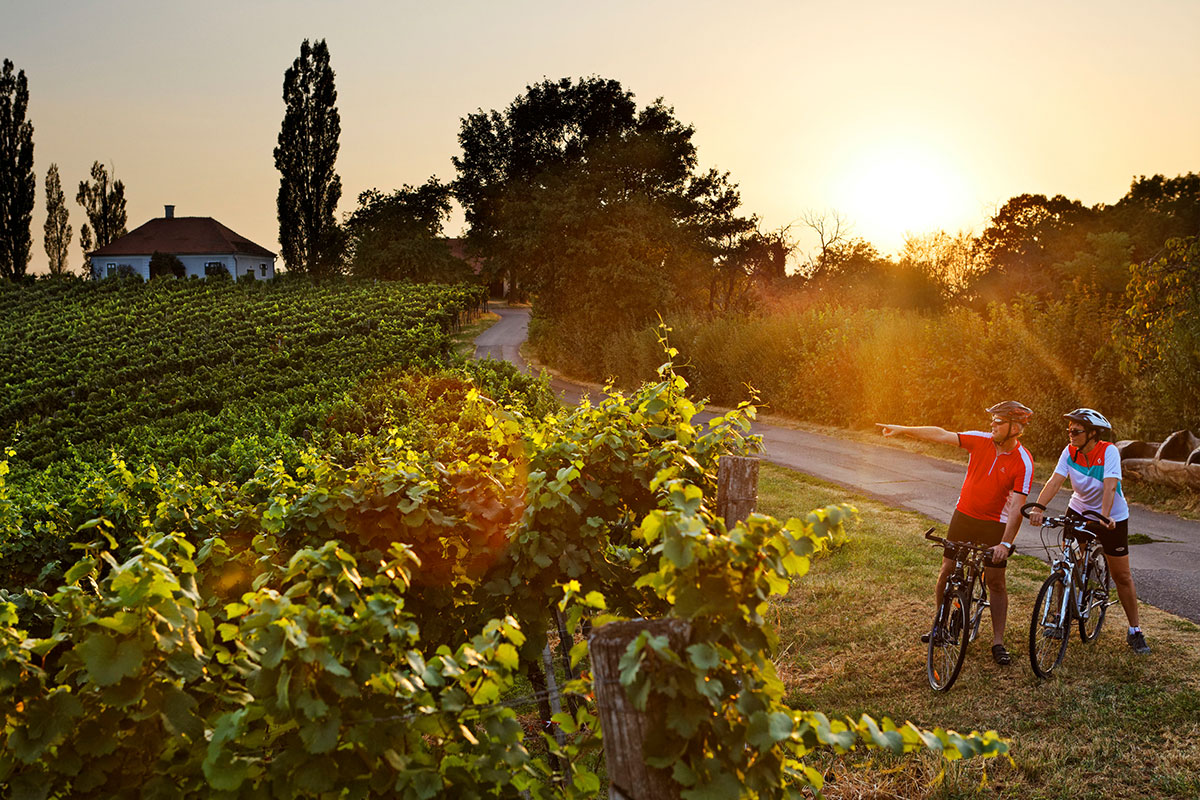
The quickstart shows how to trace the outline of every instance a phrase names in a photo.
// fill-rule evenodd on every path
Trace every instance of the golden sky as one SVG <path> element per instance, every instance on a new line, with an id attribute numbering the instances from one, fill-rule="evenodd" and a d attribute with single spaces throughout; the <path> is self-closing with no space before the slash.
<path id="1" fill-rule="evenodd" d="M 1200 172 L 1200 2 L 1185 0 L 1054 2 L 637 2 L 420 2 L 281 0 L 205 1 L 5 0 L 0 22 L 0 53 L 28 75 L 38 189 L 31 271 L 43 272 L 44 175 L 51 161 L 59 164 L 74 231 L 71 265 L 82 262 L 77 233 L 84 218 L 74 193 L 94 160 L 103 160 L 126 185 L 130 229 L 174 206 L 179 216 L 211 216 L 268 249 L 278 251 L 275 199 L 279 180 L 271 158 L 283 113 L 282 78 L 305 37 L 329 41 L 343 128 L 338 169 L 344 186 L 340 212 L 351 211 L 361 190 L 452 179 L 460 118 L 474 111 L 502 108 L 533 81 L 595 75 L 617 79 L 644 105 L 659 96 L 695 129 L 701 167 L 727 170 L 741 188 L 744 206 L 770 229 L 797 222 L 805 213 L 837 212 L 883 252 L 897 252 L 906 232 L 980 230 L 999 204 L 1019 193 L 1063 194 L 1090 204 L 1118 201 L 1137 174 Z M 457 235 L 463 219 L 456 213 L 447 233 Z"/>

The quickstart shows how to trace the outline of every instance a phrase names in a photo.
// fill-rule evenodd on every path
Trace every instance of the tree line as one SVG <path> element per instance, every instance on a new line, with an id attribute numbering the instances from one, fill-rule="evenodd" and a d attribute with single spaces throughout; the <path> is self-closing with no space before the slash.
<path id="1" fill-rule="evenodd" d="M 646 325 L 664 308 L 687 309 L 707 315 L 744 314 L 772 306 L 852 300 L 860 305 L 932 309 L 964 304 L 979 306 L 1024 295 L 1051 296 L 1082 286 L 1122 301 L 1132 264 L 1154 259 L 1172 238 L 1200 234 L 1200 175 L 1137 177 L 1119 202 L 1089 207 L 1063 196 L 1022 194 L 1003 203 L 980 234 L 936 232 L 909 236 L 897 257 L 884 256 L 837 213 L 805 214 L 800 222 L 820 243 L 814 252 L 801 256 L 794 229 L 765 230 L 759 218 L 742 208 L 739 188 L 727 173 L 699 165 L 693 127 L 682 122 L 661 98 L 643 106 L 617 81 L 596 76 L 529 84 L 505 109 L 472 112 L 461 119 L 454 179 L 359 193 L 355 210 L 336 218 L 343 188 L 336 167 L 341 129 L 335 75 L 327 42 L 305 40 L 283 79 L 284 114 L 273 159 L 280 175 L 277 202 L 281 255 L 288 271 L 322 277 L 346 273 L 371 278 L 454 281 L 472 275 L 441 234 L 455 199 L 463 208 L 468 226 L 465 253 L 478 260 L 486 280 L 506 279 L 510 292 L 534 298 L 536 320 L 571 347 L 586 347 L 598 333 Z M 0 196 L 0 276 L 21 277 L 28 263 L 34 187 L 32 125 L 26 118 L 28 91 L 25 75 L 6 60 L 0 88 Z M 85 254 L 125 233 L 125 186 L 97 161 L 75 197 L 89 218 L 78 238 Z M 52 164 L 46 178 L 45 245 L 53 274 L 66 271 L 66 250 L 72 236 L 57 167 Z"/>

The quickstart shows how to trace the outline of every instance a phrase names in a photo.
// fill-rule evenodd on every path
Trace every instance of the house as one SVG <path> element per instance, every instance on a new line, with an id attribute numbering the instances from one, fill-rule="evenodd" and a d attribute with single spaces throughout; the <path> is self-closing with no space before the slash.
<path id="1" fill-rule="evenodd" d="M 165 205 L 165 217 L 153 219 L 105 246 L 89 253 L 93 276 L 100 278 L 112 276 L 130 270 L 149 281 L 151 256 L 156 252 L 175 256 L 183 263 L 186 277 L 203 277 L 214 270 L 224 269 L 237 280 L 249 277 L 261 280 L 272 279 L 275 275 L 275 254 L 243 237 L 210 217 L 175 217 L 173 205 Z"/>
<path id="2" fill-rule="evenodd" d="M 479 276 L 484 270 L 486 266 L 486 260 L 480 257 L 469 255 L 466 240 L 462 238 L 446 238 L 445 240 L 453 256 L 467 263 L 475 275 Z M 504 275 L 494 276 L 489 284 L 489 296 L 493 298 L 504 298 L 508 296 L 510 287 L 508 277 Z"/>

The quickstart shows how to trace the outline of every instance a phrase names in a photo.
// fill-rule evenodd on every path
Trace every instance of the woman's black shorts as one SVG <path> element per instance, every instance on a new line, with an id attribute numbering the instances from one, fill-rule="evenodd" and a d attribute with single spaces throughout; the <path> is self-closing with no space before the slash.
<path id="1" fill-rule="evenodd" d="M 1086 529 L 1095 534 L 1102 547 L 1105 554 L 1109 556 L 1123 557 L 1129 555 L 1128 542 L 1128 518 L 1115 523 L 1114 529 L 1110 530 L 1094 520 L 1089 520 Z M 1080 520 L 1086 519 L 1073 510 L 1068 509 L 1068 515 Z"/>
<path id="2" fill-rule="evenodd" d="M 955 510 L 950 521 L 949 530 L 946 538 L 952 541 L 960 541 L 969 542 L 980 545 L 995 546 L 1002 541 L 1006 523 L 990 520 L 981 520 Z M 985 565 L 997 569 L 1007 569 L 1007 559 L 999 565 L 993 565 L 989 560 L 985 560 Z M 953 558 L 953 554 L 948 549 L 945 553 L 946 558 Z"/>

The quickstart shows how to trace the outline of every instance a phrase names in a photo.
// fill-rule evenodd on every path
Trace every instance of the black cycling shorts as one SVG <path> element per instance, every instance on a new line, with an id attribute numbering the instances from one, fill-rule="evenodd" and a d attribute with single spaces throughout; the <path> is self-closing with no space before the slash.
<path id="1" fill-rule="evenodd" d="M 1114 529 L 1110 530 L 1098 522 L 1089 519 L 1085 527 L 1089 531 L 1095 534 L 1102 547 L 1105 554 L 1109 556 L 1124 557 L 1129 556 L 1128 541 L 1128 519 L 1116 522 Z M 1087 519 L 1073 510 L 1068 510 L 1068 515 L 1076 519 Z"/>
<path id="2" fill-rule="evenodd" d="M 960 541 L 973 543 L 979 545 L 994 546 L 1002 542 L 1006 524 L 998 521 L 990 520 L 980 520 L 955 510 L 950 521 L 949 530 L 946 538 L 952 541 Z M 997 569 L 1006 569 L 1008 563 L 1007 559 L 999 565 L 992 564 L 990 558 L 985 560 L 985 566 Z M 944 553 L 946 558 L 954 558 L 953 554 L 948 548 Z"/>

